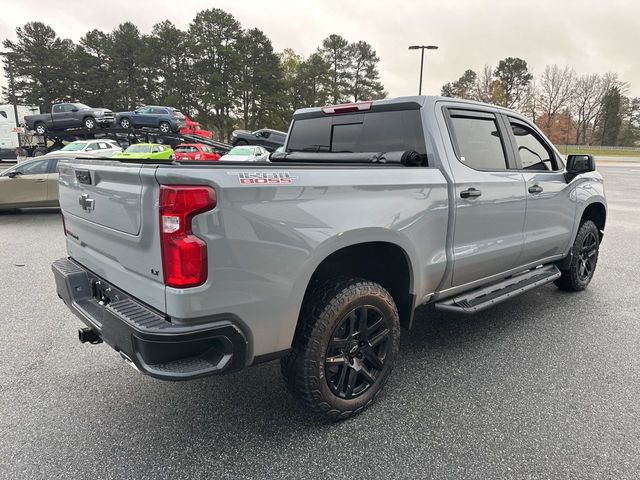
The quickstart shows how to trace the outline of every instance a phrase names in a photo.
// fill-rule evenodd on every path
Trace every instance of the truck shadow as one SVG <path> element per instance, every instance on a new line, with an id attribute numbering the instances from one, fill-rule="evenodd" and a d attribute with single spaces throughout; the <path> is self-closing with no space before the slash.
<path id="1" fill-rule="evenodd" d="M 413 330 L 403 333 L 399 358 L 388 385 L 370 409 L 354 419 L 336 424 L 324 421 L 305 412 L 288 393 L 281 378 L 278 361 L 256 366 L 230 375 L 182 383 L 161 382 L 145 377 L 136 377 L 125 394 L 117 397 L 123 401 L 109 402 L 110 418 L 127 418 L 128 428 L 144 430 L 144 436 L 150 438 L 162 437 L 164 442 L 181 446 L 214 443 L 221 437 L 235 445 L 226 444 L 224 450 L 241 449 L 249 435 L 252 442 L 287 442 L 294 433 L 303 432 L 307 435 L 339 431 L 370 422 L 382 412 L 386 413 L 399 396 L 410 404 L 418 401 L 423 409 L 426 392 L 440 404 L 447 404 L 448 382 L 458 369 L 475 363 L 497 349 L 513 352 L 521 338 L 528 338 L 548 320 L 544 317 L 557 307 L 558 300 L 567 303 L 568 297 L 551 286 L 523 295 L 516 300 L 497 306 L 481 315 L 465 316 L 439 312 L 430 307 L 420 308 Z M 134 376 L 127 371 L 119 372 L 126 377 Z M 477 383 L 479 378 L 470 378 Z"/>

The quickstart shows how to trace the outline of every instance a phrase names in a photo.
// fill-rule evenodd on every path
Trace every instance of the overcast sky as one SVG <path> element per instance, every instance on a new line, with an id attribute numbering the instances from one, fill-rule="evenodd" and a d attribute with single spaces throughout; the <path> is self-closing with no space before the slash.
<path id="1" fill-rule="evenodd" d="M 145 33 L 150 33 L 153 24 L 168 18 L 182 29 L 186 29 L 197 11 L 213 7 L 222 8 L 236 17 L 244 28 L 261 28 L 272 41 L 276 52 L 288 47 L 305 56 L 311 54 L 329 34 L 337 33 L 352 41 L 364 40 L 372 44 L 381 59 L 381 79 L 391 97 L 418 93 L 419 52 L 406 50 L 410 44 L 436 44 L 440 50 L 427 52 L 423 93 L 439 94 L 442 84 L 457 79 L 467 67 L 479 71 L 486 63 L 495 66 L 502 57 L 513 56 L 524 58 L 534 73 L 540 73 L 546 64 L 572 65 L 577 73 L 617 72 L 621 80 L 631 83 L 631 96 L 640 96 L 640 66 L 638 51 L 640 43 L 640 0 L 461 0 L 221 0 L 215 1 L 201 0 L 157 1 L 137 0 L 82 1 L 68 0 L 64 2 L 1 0 L 0 39 L 15 38 L 15 28 L 31 21 L 42 21 L 52 26 L 59 36 L 77 41 L 87 31 L 95 28 L 110 31 L 123 21 L 132 21 Z"/>

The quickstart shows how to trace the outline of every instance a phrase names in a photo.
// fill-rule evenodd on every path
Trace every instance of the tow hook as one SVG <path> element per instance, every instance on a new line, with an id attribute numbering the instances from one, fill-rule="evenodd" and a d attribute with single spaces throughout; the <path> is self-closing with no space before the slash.
<path id="1" fill-rule="evenodd" d="M 78 336 L 81 343 L 86 343 L 88 342 L 92 344 L 98 344 L 103 342 L 102 338 L 98 334 L 96 331 L 89 327 L 85 327 L 78 330 Z"/>

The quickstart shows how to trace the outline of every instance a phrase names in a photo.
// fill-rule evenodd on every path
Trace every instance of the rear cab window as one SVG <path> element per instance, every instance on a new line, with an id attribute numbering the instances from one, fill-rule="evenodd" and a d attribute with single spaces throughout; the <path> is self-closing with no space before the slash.
<path id="1" fill-rule="evenodd" d="M 371 111 L 343 114 L 315 115 L 310 118 L 294 119 L 288 139 L 286 152 L 311 152 L 353 153 L 407 151 L 412 150 L 425 155 L 426 149 L 420 109 L 375 111 L 375 105 Z"/>

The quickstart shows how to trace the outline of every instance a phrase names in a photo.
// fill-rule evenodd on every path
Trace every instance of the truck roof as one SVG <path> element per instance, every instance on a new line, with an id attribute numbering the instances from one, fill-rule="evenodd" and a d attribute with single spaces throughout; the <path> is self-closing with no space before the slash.
<path id="1" fill-rule="evenodd" d="M 438 96 L 419 96 L 405 96 L 388 99 L 375 100 L 321 107 L 316 107 L 302 108 L 295 111 L 293 117 L 294 119 L 305 118 L 309 118 L 326 114 L 326 110 L 331 107 L 339 107 L 354 106 L 360 104 L 369 104 L 378 111 L 391 110 L 404 110 L 417 109 L 431 105 L 439 101 L 461 103 L 498 109 L 513 114 L 518 112 L 497 105 L 470 100 L 450 97 Z"/>

